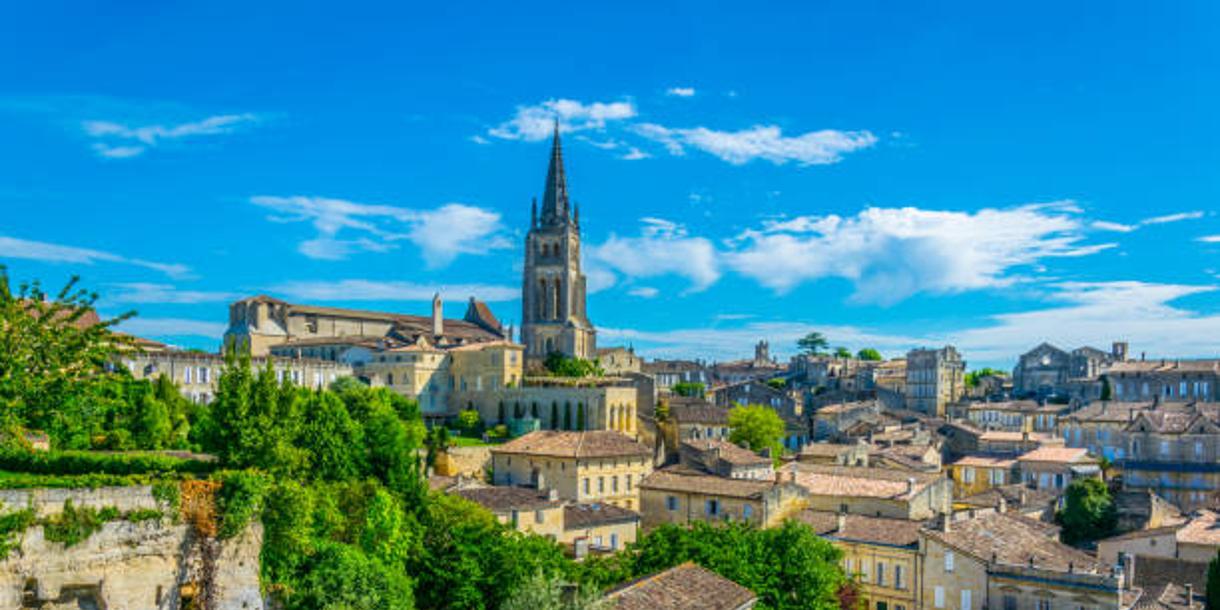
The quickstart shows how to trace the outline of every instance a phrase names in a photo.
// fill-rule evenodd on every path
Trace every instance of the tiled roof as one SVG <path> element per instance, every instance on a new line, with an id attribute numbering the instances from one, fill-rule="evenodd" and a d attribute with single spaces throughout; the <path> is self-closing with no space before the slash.
<path id="1" fill-rule="evenodd" d="M 1187 600 L 1187 589 L 1183 586 L 1173 583 L 1167 583 L 1162 585 L 1144 590 L 1138 601 L 1132 606 L 1134 610 L 1178 610 L 1199 609 L 1205 607 L 1205 586 L 1194 584 L 1191 594 L 1192 599 Z"/>
<path id="2" fill-rule="evenodd" d="M 930 528 L 923 530 L 926 535 L 962 552 L 967 553 L 985 562 L 1016 566 L 1030 566 L 1040 569 L 1066 573 L 1070 569 L 1077 573 L 1105 574 L 1109 569 L 1095 557 L 1058 542 L 1055 537 L 1058 528 L 1009 513 L 990 513 L 975 518 L 952 522 L 948 532 Z"/>
<path id="3" fill-rule="evenodd" d="M 956 502 L 970 506 L 986 508 L 997 507 L 1001 498 L 1003 498 L 1007 507 L 1017 510 L 1022 510 L 1034 508 L 1045 508 L 1058 497 L 1054 492 L 1048 489 L 1037 489 L 1031 488 L 1022 483 L 993 487 L 985 491 L 956 500 Z"/>
<path id="4" fill-rule="evenodd" d="M 491 511 L 500 513 L 515 510 L 523 511 L 550 508 L 557 508 L 563 505 L 560 500 L 550 500 L 547 492 L 530 488 L 502 486 L 489 486 L 476 488 L 456 489 L 453 493 L 473 502 L 477 503 Z"/>
<path id="5" fill-rule="evenodd" d="M 746 588 L 692 563 L 686 563 L 664 571 L 629 583 L 609 592 L 605 598 L 611 602 L 612 610 L 734 610 L 748 606 L 756 600 L 756 596 Z"/>
<path id="6" fill-rule="evenodd" d="M 381 336 L 349 335 L 345 336 L 290 338 L 283 342 L 271 347 L 276 348 L 309 347 L 317 346 L 340 345 L 378 347 L 386 343 L 385 337 Z"/>
<path id="7" fill-rule="evenodd" d="M 910 499 L 941 477 L 924 473 L 875 468 L 822 465 L 796 462 L 783 466 L 780 471 L 794 473 L 795 482 L 804 487 L 812 494 L 851 497 L 867 497 L 897 499 Z"/>
<path id="8" fill-rule="evenodd" d="M 1062 420 L 1085 422 L 1116 422 L 1121 423 L 1129 421 L 1131 411 L 1147 410 L 1153 406 L 1151 402 L 1121 402 L 1109 401 L 1107 402 L 1096 402 L 1061 417 Z"/>
<path id="9" fill-rule="evenodd" d="M 1097 461 L 1088 455 L 1087 449 L 1083 448 L 1055 447 L 1041 447 L 1021 455 L 1017 458 L 1017 462 L 1044 462 L 1067 463 L 1094 462 Z"/>
<path id="10" fill-rule="evenodd" d="M 821 457 L 837 457 L 855 449 L 856 445 L 849 443 L 812 443 L 802 448 L 800 454 L 804 456 Z"/>
<path id="11" fill-rule="evenodd" d="M 1035 401 L 1006 401 L 1004 402 L 980 402 L 971 404 L 968 408 L 969 411 L 983 411 L 987 410 L 1008 411 L 1024 413 L 1058 413 L 1069 409 L 1068 405 L 1044 404 L 1040 404 Z"/>
<path id="12" fill-rule="evenodd" d="M 639 487 L 643 489 L 712 495 L 726 497 L 757 498 L 776 484 L 771 481 L 743 479 L 735 479 L 710 475 L 680 467 L 671 467 L 655 471 L 640 482 Z"/>
<path id="13" fill-rule="evenodd" d="M 535 431 L 490 449 L 493 454 L 515 454 L 575 458 L 647 457 L 652 454 L 648 447 L 618 432 L 612 431 Z"/>
<path id="14" fill-rule="evenodd" d="M 1189 583 L 1194 585 L 1196 590 L 1205 589 L 1206 581 L 1207 562 L 1196 562 L 1173 558 L 1166 558 L 1140 555 L 1136 557 L 1134 585 L 1149 590 L 1155 589 L 1171 583 L 1184 584 Z"/>
<path id="15" fill-rule="evenodd" d="M 612 524 L 639 522 L 640 514 L 633 511 L 610 504 L 602 503 L 590 503 L 586 504 L 569 504 L 564 507 L 564 530 L 570 530 L 583 529 Z"/>
<path id="16" fill-rule="evenodd" d="M 812 527 L 817 534 L 838 539 L 899 546 L 918 546 L 919 532 L 925 523 L 919 521 L 849 514 L 842 515 L 844 529 L 839 529 L 840 514 L 828 511 L 803 510 L 796 516 L 797 520 Z"/>
<path id="17" fill-rule="evenodd" d="M 979 436 L 980 441 L 987 442 L 1015 442 L 1028 441 L 1037 442 L 1041 444 L 1062 444 L 1062 439 L 1054 435 L 1043 433 L 1030 433 L 996 430 L 989 430 L 981 433 Z"/>
<path id="18" fill-rule="evenodd" d="M 1210 510 L 1201 510 L 1190 518 L 1188 522 L 1179 529 L 1176 536 L 1178 541 L 1182 543 L 1216 546 L 1220 546 L 1220 515 Z"/>
<path id="19" fill-rule="evenodd" d="M 728 410 L 708 403 L 693 403 L 677 404 L 670 402 L 670 418 L 680 424 L 696 423 L 701 424 L 710 424 L 728 426 Z"/>
<path id="20" fill-rule="evenodd" d="M 1015 464 L 1015 460 L 1008 458 L 980 455 L 968 455 L 950 464 L 950 466 L 966 466 L 982 468 L 1010 468 Z"/>
<path id="21" fill-rule="evenodd" d="M 702 452 L 719 450 L 719 458 L 730 464 L 739 466 L 760 465 L 771 465 L 771 459 L 727 441 L 717 439 L 688 440 L 682 443 Z"/>

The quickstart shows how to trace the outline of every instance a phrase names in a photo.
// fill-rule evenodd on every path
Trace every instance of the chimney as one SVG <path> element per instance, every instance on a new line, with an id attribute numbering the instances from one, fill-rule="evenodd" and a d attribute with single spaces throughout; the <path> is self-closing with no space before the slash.
<path id="1" fill-rule="evenodd" d="M 442 300 L 437 292 L 432 301 L 432 334 L 437 337 L 443 336 L 443 313 Z"/>
<path id="2" fill-rule="evenodd" d="M 836 532 L 841 533 L 845 531 L 846 527 L 846 513 L 842 512 L 837 513 L 836 528 Z"/>

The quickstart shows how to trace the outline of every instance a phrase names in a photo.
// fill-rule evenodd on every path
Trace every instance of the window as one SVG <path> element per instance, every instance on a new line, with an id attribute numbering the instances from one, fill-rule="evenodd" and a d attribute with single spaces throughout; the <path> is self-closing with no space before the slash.
<path id="1" fill-rule="evenodd" d="M 710 499 L 705 502 L 705 514 L 710 517 L 720 516 L 721 508 L 719 501 L 715 499 Z"/>
<path id="2" fill-rule="evenodd" d="M 672 511 L 678 510 L 678 499 L 674 496 L 671 495 L 666 497 L 666 504 L 667 510 Z"/>
<path id="3" fill-rule="evenodd" d="M 886 602 L 882 601 L 878 601 L 877 603 L 876 601 L 876 610 L 887 610 L 888 606 Z"/>
<path id="4" fill-rule="evenodd" d="M 1003 610 L 1017 610 L 1017 600 L 1015 596 L 1011 595 L 1004 595 L 1002 603 Z"/>
<path id="5" fill-rule="evenodd" d="M 198 371 L 199 383 L 210 383 L 210 369 L 207 367 L 199 367 Z"/>
<path id="6" fill-rule="evenodd" d="M 960 592 L 960 610 L 971 610 L 972 594 L 971 590 L 965 589 Z"/>
<path id="7" fill-rule="evenodd" d="M 582 480 L 583 493 L 586 495 L 590 495 L 590 481 L 587 477 Z"/>
<path id="8" fill-rule="evenodd" d="M 885 586 L 886 568 L 885 564 L 882 562 L 878 562 L 876 568 L 876 584 L 879 586 Z"/>
<path id="9" fill-rule="evenodd" d="M 1036 610 L 1051 610 L 1052 604 L 1051 599 L 1038 599 L 1036 602 Z"/>
<path id="10" fill-rule="evenodd" d="M 188 384 L 192 383 L 192 368 L 188 366 L 189 367 L 184 367 L 184 374 L 183 372 L 184 383 Z"/>
<path id="11" fill-rule="evenodd" d="M 906 588 L 905 584 L 903 566 L 901 565 L 894 565 L 894 584 L 895 588 L 900 589 L 904 589 Z"/>
<path id="12" fill-rule="evenodd" d="M 1197 440 L 1194 444 L 1194 453 L 1196 458 L 1203 458 L 1203 443 Z"/>
<path id="13" fill-rule="evenodd" d="M 617 474 L 611 477 L 611 488 L 613 493 L 618 493 L 619 489 L 618 480 Z"/>
<path id="14" fill-rule="evenodd" d="M 945 608 L 944 599 L 944 588 L 941 586 L 936 586 L 934 589 L 934 606 L 937 608 Z"/>
<path id="15" fill-rule="evenodd" d="M 544 521 L 544 514 L 542 510 L 535 510 L 534 520 L 536 524 L 542 524 Z"/>
<path id="16" fill-rule="evenodd" d="M 969 484 L 973 484 L 975 479 L 975 472 L 973 467 L 968 466 L 963 468 L 963 479 L 964 483 Z"/>
<path id="17" fill-rule="evenodd" d="M 627 474 L 625 477 L 625 485 L 626 491 L 630 492 L 632 489 L 632 478 L 633 478 L 631 474 Z"/>
<path id="18" fill-rule="evenodd" d="M 604 476 L 598 476 L 598 494 L 600 495 L 605 493 L 605 480 Z"/>
<path id="19" fill-rule="evenodd" d="M 511 523 L 514 529 L 518 526 L 519 516 L 518 511 L 514 509 L 511 512 Z"/>
<path id="20" fill-rule="evenodd" d="M 751 505 L 747 504 L 743 506 L 742 513 L 743 519 L 748 520 L 752 518 L 753 508 Z"/>
<path id="21" fill-rule="evenodd" d="M 610 537 L 610 548 L 614 550 L 618 548 L 618 533 L 612 533 Z"/>
<path id="22" fill-rule="evenodd" d="M 1170 446 L 1168 441 L 1161 441 L 1159 447 L 1159 452 L 1162 457 L 1168 457 L 1169 453 Z"/>
<path id="23" fill-rule="evenodd" d="M 944 555 L 944 571 L 950 573 L 954 571 L 954 553 L 951 551 L 946 551 Z"/>
<path id="24" fill-rule="evenodd" d="M 1000 469 L 992 469 L 990 472 L 990 483 L 993 485 L 1005 485 L 1005 474 L 1004 470 Z"/>

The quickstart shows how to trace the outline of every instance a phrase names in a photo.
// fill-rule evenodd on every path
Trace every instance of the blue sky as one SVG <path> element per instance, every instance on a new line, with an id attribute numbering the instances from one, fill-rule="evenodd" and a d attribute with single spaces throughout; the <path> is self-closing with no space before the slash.
<path id="1" fill-rule="evenodd" d="M 1025 3 L 1011 8 L 942 2 L 931 7 L 859 2 L 751 10 L 744 4 L 693 2 L 487 6 L 483 3 L 155 3 L 43 2 L 6 4 L 0 17 L 0 257 L 17 280 L 40 278 L 54 287 L 74 273 L 103 295 L 103 312 L 139 311 L 127 330 L 184 345 L 214 348 L 232 299 L 263 292 L 298 301 L 423 313 L 434 290 L 441 290 L 454 317 L 470 294 L 487 299 L 505 322 L 518 322 L 521 247 L 532 198 L 542 194 L 549 120 L 558 115 L 564 127 L 570 191 L 581 208 L 592 316 L 602 345 L 631 344 L 649 356 L 743 357 L 760 337 L 786 356 L 798 335 L 817 329 L 837 344 L 897 354 L 916 346 L 955 342 L 973 365 L 1010 365 L 1017 354 L 1045 339 L 1066 347 L 1123 340 L 1150 356 L 1216 356 L 1220 349 L 1220 120 L 1220 12 L 1214 3 Z"/>

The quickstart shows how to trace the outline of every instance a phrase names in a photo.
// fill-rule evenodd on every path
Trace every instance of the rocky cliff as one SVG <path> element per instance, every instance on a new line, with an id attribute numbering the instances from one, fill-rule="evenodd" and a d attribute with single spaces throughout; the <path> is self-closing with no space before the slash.
<path id="1" fill-rule="evenodd" d="M 72 546 L 47 540 L 45 527 L 37 524 L 19 533 L 19 543 L 0 564 L 0 608 L 45 609 L 166 610 L 192 608 L 215 610 L 263 609 L 264 605 L 259 588 L 259 556 L 262 539 L 261 525 L 254 523 L 232 539 L 219 541 L 198 535 L 193 527 L 168 517 L 134 522 L 120 518 L 102 524 L 101 529 Z M 3 512 L 29 507 L 35 508 L 41 518 L 62 510 L 63 499 L 70 497 L 75 506 L 99 509 L 116 506 L 144 508 L 157 505 L 146 487 L 87 490 L 33 490 L 5 493 Z"/>

